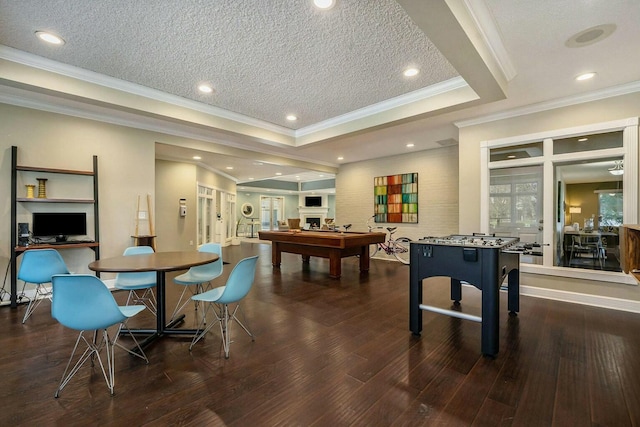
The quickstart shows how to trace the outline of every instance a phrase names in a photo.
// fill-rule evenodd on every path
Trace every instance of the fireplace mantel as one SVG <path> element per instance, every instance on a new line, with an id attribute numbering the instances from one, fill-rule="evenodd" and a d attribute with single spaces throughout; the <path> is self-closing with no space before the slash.
<path id="1" fill-rule="evenodd" d="M 309 207 L 299 206 L 298 209 L 301 222 L 303 226 L 306 222 L 306 218 L 309 217 L 320 218 L 320 223 L 324 224 L 326 218 L 328 213 L 328 207 Z"/>

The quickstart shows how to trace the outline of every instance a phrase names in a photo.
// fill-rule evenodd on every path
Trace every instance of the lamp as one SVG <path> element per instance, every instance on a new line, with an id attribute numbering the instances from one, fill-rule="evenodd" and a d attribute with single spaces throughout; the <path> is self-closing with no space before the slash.
<path id="1" fill-rule="evenodd" d="M 572 214 L 581 214 L 581 207 L 579 206 L 570 206 L 569 209 L 570 218 L 570 222 L 572 222 Z"/>
<path id="2" fill-rule="evenodd" d="M 623 166 L 623 162 L 621 161 L 616 161 L 615 164 L 616 165 L 612 168 L 608 169 L 609 173 L 616 176 L 622 175 L 624 172 Z"/>

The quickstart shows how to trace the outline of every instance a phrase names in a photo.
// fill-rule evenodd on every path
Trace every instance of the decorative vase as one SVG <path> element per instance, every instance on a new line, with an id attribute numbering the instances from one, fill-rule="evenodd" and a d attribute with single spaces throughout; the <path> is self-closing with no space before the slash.
<path id="1" fill-rule="evenodd" d="M 34 193 L 35 185 L 33 184 L 27 184 L 26 186 L 25 184 L 26 190 L 26 197 L 29 198 L 34 198 Z"/>
<path id="2" fill-rule="evenodd" d="M 38 198 L 46 198 L 46 184 L 47 178 L 36 178 L 38 182 Z"/>

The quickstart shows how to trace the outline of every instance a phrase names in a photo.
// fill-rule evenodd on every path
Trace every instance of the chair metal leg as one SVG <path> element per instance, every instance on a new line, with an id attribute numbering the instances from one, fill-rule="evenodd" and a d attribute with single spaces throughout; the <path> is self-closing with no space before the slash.
<path id="1" fill-rule="evenodd" d="M 44 287 L 42 284 L 37 284 L 35 290 L 34 296 L 29 299 L 29 303 L 22 321 L 23 325 L 26 321 L 40 304 L 45 297 L 51 299 L 51 291 L 43 291 Z M 24 294 L 24 287 L 23 292 Z"/>
<path id="2" fill-rule="evenodd" d="M 155 315 L 157 315 L 157 302 L 152 288 L 146 288 L 142 294 L 142 295 L 137 294 L 137 290 L 130 290 L 127 300 L 125 305 L 138 304 L 142 304 Z"/>
<path id="3" fill-rule="evenodd" d="M 191 351 L 194 345 L 210 331 L 212 327 L 222 320 L 216 311 L 215 304 L 208 304 L 206 308 L 203 313 L 203 318 L 191 343 L 189 347 L 189 351 Z M 206 324 L 206 313 L 211 310 L 214 313 L 215 319 L 212 323 Z"/>
<path id="4" fill-rule="evenodd" d="M 211 289 L 210 282 L 205 282 L 192 285 L 184 285 L 183 284 L 184 288 L 181 294 L 174 310 L 172 314 L 169 319 L 170 321 L 174 320 L 177 315 L 189 304 L 190 298 L 189 297 L 183 301 L 185 295 L 188 289 L 192 295 L 196 295 L 204 292 Z M 195 310 L 197 313 L 199 306 L 199 301 L 194 301 Z M 203 316 L 204 324 L 206 324 L 206 317 L 203 311 Z M 195 290 L 192 288 L 195 287 Z"/>
<path id="5" fill-rule="evenodd" d="M 84 331 L 80 331 L 73 350 L 67 364 L 59 386 L 53 397 L 58 398 L 61 391 L 84 364 L 90 359 L 92 367 L 94 364 L 94 360 L 97 359 L 101 369 L 104 378 L 111 395 L 114 396 L 115 376 L 115 356 L 114 351 L 116 346 L 123 349 L 134 356 L 142 358 L 148 364 L 148 359 L 139 344 L 135 337 L 127 327 L 125 323 L 121 323 L 112 341 L 106 329 L 102 331 L 101 340 L 98 340 L 97 330 L 94 332 L 92 341 L 87 340 L 84 335 Z M 139 354 L 130 350 L 118 343 L 118 338 L 122 329 L 125 329 L 133 340 L 139 352 Z M 81 340 L 86 344 L 86 348 L 73 367 L 69 369 L 77 349 Z M 102 348 L 105 348 L 107 365 L 106 371 L 100 353 Z"/>
<path id="6" fill-rule="evenodd" d="M 113 395 L 112 389 L 99 353 L 105 343 L 106 330 L 105 329 L 102 341 L 97 342 L 89 341 L 83 336 L 85 331 L 81 331 L 79 334 L 72 352 L 65 369 L 59 386 L 54 395 L 55 398 L 59 397 L 59 394 L 72 378 L 84 364 L 87 360 L 91 360 L 93 366 L 93 360 L 97 358 L 103 375 L 108 386 Z M 83 353 L 71 369 L 69 369 L 79 344 L 81 340 L 87 345 Z"/>
<path id="7" fill-rule="evenodd" d="M 233 321 L 237 322 L 244 331 L 255 341 L 255 337 L 245 325 L 239 319 L 236 314 L 239 309 L 242 314 L 243 318 L 245 317 L 238 303 L 234 309 L 230 314 L 228 304 L 209 304 L 216 317 L 215 321 L 207 326 L 205 329 L 195 336 L 189 348 L 190 351 L 197 342 L 208 333 L 215 324 L 219 324 L 220 331 L 223 347 L 225 354 L 225 358 L 229 358 L 231 340 L 230 331 L 230 326 Z M 204 326 L 204 323 L 200 325 Z"/>

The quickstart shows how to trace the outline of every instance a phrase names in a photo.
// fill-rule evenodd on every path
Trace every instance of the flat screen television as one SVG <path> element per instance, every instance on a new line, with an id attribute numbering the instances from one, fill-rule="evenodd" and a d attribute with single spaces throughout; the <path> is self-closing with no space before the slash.
<path id="1" fill-rule="evenodd" d="M 322 197 L 320 196 L 306 196 L 305 199 L 305 207 L 321 207 L 322 205 Z"/>
<path id="2" fill-rule="evenodd" d="M 33 213 L 32 218 L 32 233 L 34 237 L 56 237 L 56 241 L 66 241 L 68 236 L 83 236 L 87 234 L 86 219 L 86 212 L 60 213 L 55 213 Z"/>

